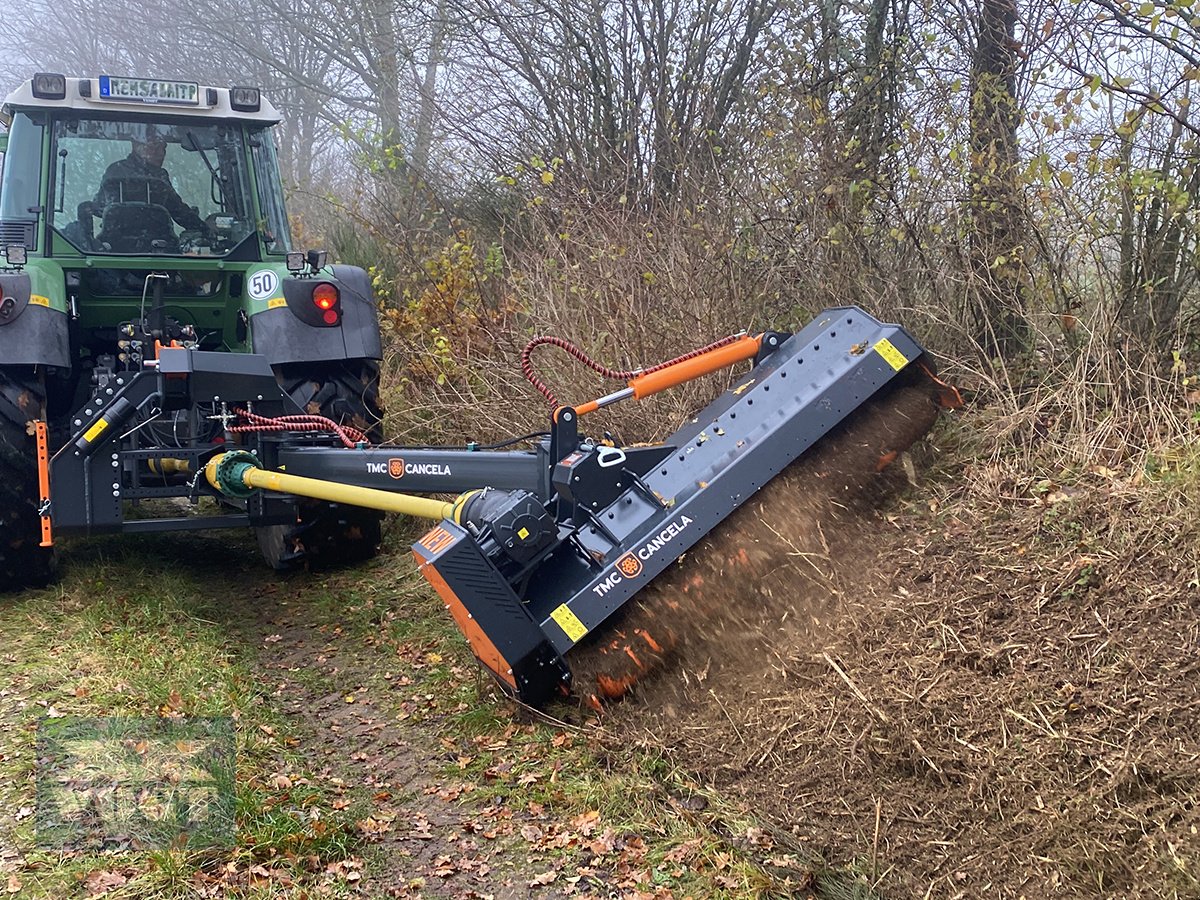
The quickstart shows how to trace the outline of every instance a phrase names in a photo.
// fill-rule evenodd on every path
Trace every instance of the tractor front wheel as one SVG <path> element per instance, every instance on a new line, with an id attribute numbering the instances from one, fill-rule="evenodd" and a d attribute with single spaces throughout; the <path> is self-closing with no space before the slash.
<path id="1" fill-rule="evenodd" d="M 45 418 L 45 393 L 41 377 L 32 367 L 2 367 L 0 371 L 0 591 L 46 585 L 54 576 L 55 560 L 52 548 L 41 547 L 37 463 L 34 421 Z"/>
<path id="2" fill-rule="evenodd" d="M 256 533 L 263 556 L 274 569 L 284 571 L 307 565 L 316 568 L 368 560 L 376 555 L 381 544 L 383 514 L 375 510 L 311 500 L 300 505 L 296 524 L 258 527 Z M 322 416 L 364 432 L 373 444 L 383 439 L 382 410 L 379 399 L 379 368 L 375 360 L 349 360 L 316 364 L 289 364 L 275 367 L 277 378 L 284 389 L 304 412 Z"/>

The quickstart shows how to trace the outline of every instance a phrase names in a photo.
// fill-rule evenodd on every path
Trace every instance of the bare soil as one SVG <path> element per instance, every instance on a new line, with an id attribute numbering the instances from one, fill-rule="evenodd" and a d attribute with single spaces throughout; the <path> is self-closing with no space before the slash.
<path id="1" fill-rule="evenodd" d="M 1187 492 L 1099 469 L 1070 488 L 1015 481 L 999 466 L 939 472 L 902 502 L 882 500 L 904 486 L 898 473 L 865 475 L 862 447 L 876 448 L 887 418 L 875 415 L 769 485 L 771 493 L 655 589 L 658 600 L 683 597 L 698 571 L 710 593 L 674 661 L 607 716 L 618 737 L 662 747 L 672 761 L 770 820 L 776 840 L 858 870 L 886 897 L 1200 897 L 1200 627 L 1200 535 Z M 730 564 L 744 549 L 770 562 L 755 568 Z"/>

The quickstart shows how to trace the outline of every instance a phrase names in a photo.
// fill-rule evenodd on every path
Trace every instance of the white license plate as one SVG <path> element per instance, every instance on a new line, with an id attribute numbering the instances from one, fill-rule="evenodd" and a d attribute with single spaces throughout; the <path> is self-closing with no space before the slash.
<path id="1" fill-rule="evenodd" d="M 101 99 L 129 102 L 193 105 L 199 105 L 199 85 L 195 83 L 105 76 L 99 76 L 99 94 Z"/>

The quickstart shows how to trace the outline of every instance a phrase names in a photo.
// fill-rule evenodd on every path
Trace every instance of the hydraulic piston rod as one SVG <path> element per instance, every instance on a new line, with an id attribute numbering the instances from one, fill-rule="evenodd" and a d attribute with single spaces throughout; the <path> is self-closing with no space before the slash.
<path id="1" fill-rule="evenodd" d="M 246 451 L 233 451 L 216 455 L 205 465 L 205 476 L 210 485 L 224 495 L 238 499 L 247 499 L 254 490 L 263 490 L 419 517 L 437 520 L 455 517 L 456 501 L 444 501 L 337 483 L 262 469 L 257 458 Z"/>

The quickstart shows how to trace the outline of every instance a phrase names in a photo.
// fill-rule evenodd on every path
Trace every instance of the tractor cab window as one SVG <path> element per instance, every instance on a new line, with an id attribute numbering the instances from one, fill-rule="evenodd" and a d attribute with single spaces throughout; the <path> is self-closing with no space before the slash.
<path id="1" fill-rule="evenodd" d="M 274 144 L 270 131 L 265 129 L 250 136 L 251 152 L 253 157 L 261 211 L 263 218 L 260 228 L 268 253 L 283 254 L 291 249 L 291 237 L 282 190 L 280 172 Z"/>
<path id="2" fill-rule="evenodd" d="M 18 112 L 14 116 L 9 132 L 8 148 L 4 156 L 2 179 L 0 183 L 0 233 L 6 242 L 23 240 L 28 248 L 32 249 L 38 219 L 43 130 L 42 125 L 34 122 L 26 114 Z"/>
<path id="3" fill-rule="evenodd" d="M 254 212 L 240 129 L 212 123 L 178 122 L 134 122 L 103 119 L 68 119 L 55 122 L 51 158 L 53 186 L 51 221 L 60 234 L 84 253 L 155 255 L 225 256 L 255 232 Z"/>

